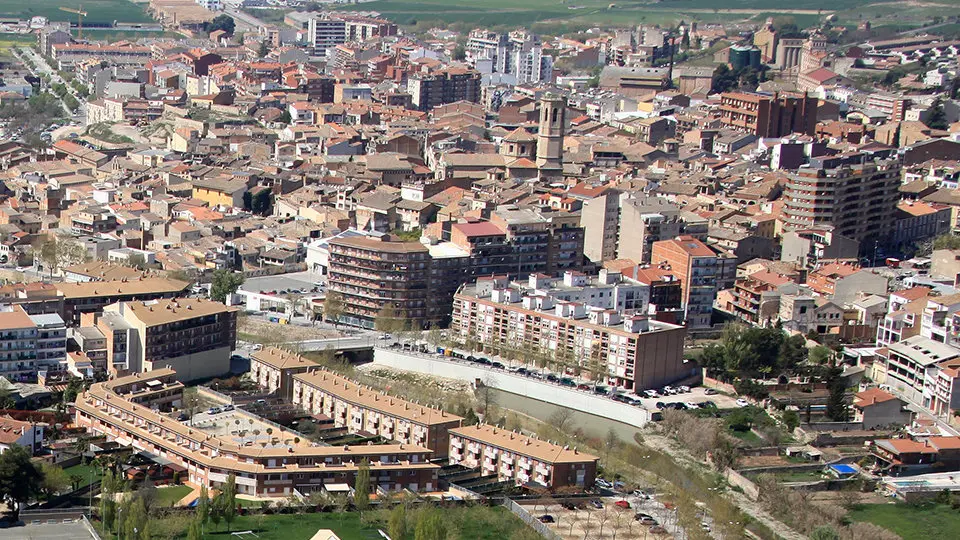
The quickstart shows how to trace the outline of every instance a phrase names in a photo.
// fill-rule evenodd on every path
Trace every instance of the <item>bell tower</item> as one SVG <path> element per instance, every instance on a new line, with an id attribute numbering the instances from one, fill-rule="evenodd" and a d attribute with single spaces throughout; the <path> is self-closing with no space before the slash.
<path id="1" fill-rule="evenodd" d="M 540 110 L 539 131 L 537 141 L 537 165 L 541 178 L 547 177 L 552 178 L 562 177 L 563 137 L 564 139 L 566 98 L 547 94 L 540 102 Z"/>

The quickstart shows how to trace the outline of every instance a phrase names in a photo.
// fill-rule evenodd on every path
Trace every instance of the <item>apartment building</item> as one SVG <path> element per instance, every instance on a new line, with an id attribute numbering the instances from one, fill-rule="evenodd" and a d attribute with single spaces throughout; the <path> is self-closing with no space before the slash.
<path id="1" fill-rule="evenodd" d="M 236 345 L 237 322 L 236 317 L 238 308 L 226 306 L 218 302 L 204 299 L 181 298 L 157 300 L 120 302 L 104 307 L 104 314 L 108 319 L 121 320 L 131 328 L 122 328 L 124 334 L 136 342 L 135 347 L 127 343 L 126 358 L 127 366 L 130 371 L 147 372 L 166 367 L 174 369 L 182 382 L 222 375 L 229 372 L 231 355 Z M 108 362 L 112 365 L 120 364 L 115 357 Z M 108 358 L 112 351 L 108 350 Z"/>
<path id="2" fill-rule="evenodd" d="M 785 230 L 804 229 L 830 225 L 834 234 L 860 242 L 860 248 L 874 247 L 873 239 L 887 243 L 887 235 L 893 232 L 900 185 L 900 167 L 896 160 L 875 160 L 863 154 L 854 154 L 811 158 L 809 165 L 788 174 L 788 179 L 783 195 L 783 224 Z"/>
<path id="3" fill-rule="evenodd" d="M 298 355 L 277 347 L 269 347 L 253 352 L 250 356 L 250 377 L 262 388 L 270 392 L 276 392 L 281 397 L 289 401 L 293 394 L 293 376 L 317 367 L 316 363 L 305 359 Z"/>
<path id="4" fill-rule="evenodd" d="M 651 260 L 652 264 L 666 264 L 680 279 L 684 305 L 686 312 L 686 323 L 689 328 L 704 328 L 710 326 L 713 308 L 717 292 L 724 282 L 735 275 L 735 258 L 732 263 L 724 259 L 702 242 L 690 236 L 680 236 L 674 239 L 654 242 L 652 247 Z"/>
<path id="5" fill-rule="evenodd" d="M 436 489 L 439 466 L 430 463 L 432 452 L 426 448 L 408 444 L 344 446 L 317 446 L 301 439 L 294 433 L 280 430 L 263 439 L 258 435 L 240 439 L 221 436 L 198 427 L 185 425 L 146 406 L 131 401 L 132 393 L 117 393 L 127 384 L 140 384 L 128 377 L 94 385 L 78 396 L 75 405 L 75 423 L 92 433 L 105 436 L 109 440 L 163 457 L 186 472 L 186 480 L 209 489 L 222 489 L 230 475 L 234 475 L 238 493 L 268 497 L 289 496 L 296 490 L 302 493 L 323 490 L 325 485 L 338 484 L 354 485 L 357 472 L 363 460 L 369 464 L 371 489 L 425 491 Z M 143 374 L 139 380 L 148 388 L 147 381 L 154 380 L 165 386 L 170 383 Z M 173 379 L 183 379 L 178 373 Z"/>
<path id="6" fill-rule="evenodd" d="M 630 259 L 643 264 L 650 264 L 654 243 L 682 236 L 689 236 L 701 241 L 707 240 L 708 224 L 706 220 L 692 213 L 683 211 L 676 205 L 662 198 L 648 197 L 629 198 L 623 197 L 621 201 L 618 240 L 617 257 Z"/>
<path id="7" fill-rule="evenodd" d="M 183 396 L 184 385 L 176 379 L 176 372 L 169 368 L 162 368 L 146 373 L 137 373 L 107 381 L 105 385 L 122 398 L 133 404 L 150 408 L 157 411 L 168 412 L 175 408 L 180 408 Z"/>
<path id="8" fill-rule="evenodd" d="M 185 295 L 191 283 L 160 277 L 141 277 L 134 279 L 123 279 L 107 281 L 94 281 L 79 283 L 61 283 L 56 285 L 58 291 L 63 297 L 63 305 L 62 318 L 71 326 L 79 326 L 82 314 L 99 312 L 108 304 L 120 302 L 168 299 Z"/>
<path id="9" fill-rule="evenodd" d="M 419 242 L 395 242 L 363 237 L 340 237 L 329 242 L 329 290 L 343 296 L 344 312 L 340 321 L 348 324 L 373 328 L 376 317 L 386 307 L 391 307 L 401 317 L 422 328 L 432 321 L 439 321 L 443 317 L 435 298 L 431 298 L 429 287 L 430 279 L 430 257 L 428 248 Z"/>
<path id="10" fill-rule="evenodd" d="M 510 273 L 522 275 L 534 272 L 545 273 L 552 276 L 559 275 L 568 270 L 579 270 L 583 267 L 584 235 L 583 228 L 579 226 L 579 217 L 572 213 L 557 211 L 553 212 L 537 209 L 502 206 L 491 214 L 490 222 L 506 233 L 505 240 L 513 246 L 512 254 L 516 259 L 516 268 L 508 270 Z"/>
<path id="11" fill-rule="evenodd" d="M 682 346 L 686 331 L 685 327 L 648 319 L 643 313 L 646 297 L 642 284 L 623 286 L 612 283 L 587 282 L 586 275 L 570 272 L 562 284 L 541 276 L 531 276 L 526 284 L 508 281 L 505 276 L 481 278 L 474 284 L 464 285 L 454 298 L 451 332 L 458 340 L 474 339 L 493 345 L 505 345 L 567 359 L 582 366 L 598 361 L 606 367 L 602 382 L 635 391 L 666 385 L 689 375 L 691 370 L 683 364 Z M 604 280 L 612 281 L 615 273 L 607 273 Z M 642 314 L 631 313 L 634 308 Z"/>
<path id="12" fill-rule="evenodd" d="M 914 336 L 888 346 L 888 359 L 881 367 L 881 379 L 876 382 L 886 384 L 912 401 L 932 410 L 938 382 L 938 373 L 942 363 L 960 359 L 960 350 L 923 336 Z"/>
<path id="13" fill-rule="evenodd" d="M 459 101 L 479 102 L 481 82 L 480 73 L 474 70 L 454 67 L 450 67 L 427 74 L 417 73 L 410 76 L 407 82 L 407 91 L 412 97 L 412 103 L 418 110 L 429 111 L 435 107 Z"/>
<path id="14" fill-rule="evenodd" d="M 50 46 L 52 58 L 57 62 L 59 70 L 68 71 L 73 71 L 77 64 L 89 59 L 94 58 L 108 62 L 113 65 L 143 65 L 152 58 L 151 48 L 131 45 L 107 45 L 96 43 L 92 44 L 82 43 L 61 43 Z"/>
<path id="15" fill-rule="evenodd" d="M 0 375 L 12 380 L 25 380 L 35 376 L 39 366 L 37 357 L 36 342 L 38 334 L 37 326 L 20 305 L 0 306 Z"/>
<path id="16" fill-rule="evenodd" d="M 761 271 L 736 280 L 734 288 L 734 298 L 733 313 L 742 321 L 758 326 L 772 324 L 779 320 L 780 302 L 780 287 L 793 282 L 790 278 L 767 271 Z"/>
<path id="17" fill-rule="evenodd" d="M 450 431 L 449 457 L 450 463 L 480 469 L 484 476 L 496 474 L 500 481 L 513 481 L 519 486 L 537 484 L 551 490 L 571 486 L 586 490 L 592 487 L 596 477 L 599 458 L 579 451 L 574 447 L 563 446 L 491 425 L 462 426 Z"/>
<path id="18" fill-rule="evenodd" d="M 66 365 L 66 350 L 67 328 L 62 318 L 57 314 L 28 315 L 36 328 L 36 362 L 38 369 L 43 370 L 59 371 L 64 369 Z"/>
<path id="19" fill-rule="evenodd" d="M 311 414 L 322 415 L 332 419 L 335 426 L 345 428 L 352 433 L 363 432 L 377 434 L 388 440 L 429 449 L 436 456 L 446 456 L 449 443 L 449 430 L 460 426 L 463 419 L 445 411 L 398 398 L 362 385 L 329 371 L 316 368 L 311 371 L 292 375 L 293 387 L 292 402 Z"/>
<path id="20" fill-rule="evenodd" d="M 729 128 L 764 138 L 782 137 L 794 133 L 815 134 L 817 118 L 817 98 L 806 94 L 800 95 L 783 93 L 763 94 L 736 92 L 726 92 L 721 95 L 721 101 L 719 109 L 722 124 Z"/>

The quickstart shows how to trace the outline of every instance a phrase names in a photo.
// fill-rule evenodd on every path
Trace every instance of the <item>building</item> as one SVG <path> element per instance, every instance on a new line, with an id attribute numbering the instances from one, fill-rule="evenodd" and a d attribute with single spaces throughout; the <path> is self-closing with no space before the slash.
<path id="1" fill-rule="evenodd" d="M 278 396 L 288 401 L 292 399 L 294 385 L 293 376 L 317 367 L 317 363 L 309 361 L 294 353 L 275 347 L 269 347 L 253 352 L 250 356 L 250 377 L 262 388 L 272 393 L 276 392 Z"/>
<path id="2" fill-rule="evenodd" d="M 30 315 L 29 317 L 36 328 L 36 364 L 39 370 L 62 371 L 66 365 L 66 351 L 67 329 L 63 319 L 56 313 L 48 314 Z"/>
<path id="3" fill-rule="evenodd" d="M 776 63 L 781 70 L 786 70 L 800 66 L 802 57 L 803 49 L 806 40 L 802 38 L 789 38 L 781 37 L 776 44 Z"/>
<path id="4" fill-rule="evenodd" d="M 900 181 L 900 165 L 894 160 L 870 160 L 862 153 L 848 156 L 825 156 L 811 159 L 810 165 L 788 174 L 788 180 L 783 195 L 783 222 L 785 231 L 831 226 L 834 234 L 860 242 L 861 250 L 875 247 L 874 241 L 886 243 L 894 228 Z"/>
<path id="5" fill-rule="evenodd" d="M 20 305 L 0 306 L 0 375 L 12 380 L 25 380 L 35 377 L 39 367 L 38 356 L 36 347 L 38 332 L 37 326 Z"/>
<path id="6" fill-rule="evenodd" d="M 343 298 L 344 312 L 340 319 L 342 323 L 372 328 L 378 316 L 387 308 L 401 318 L 418 327 L 426 327 L 431 321 L 438 322 L 444 317 L 441 312 L 442 304 L 430 293 L 430 259 L 429 248 L 418 242 L 395 242 L 363 237 L 340 237 L 329 242 L 329 292 L 337 293 Z"/>
<path id="7" fill-rule="evenodd" d="M 79 283 L 61 283 L 56 285 L 58 291 L 63 297 L 63 309 L 62 316 L 69 326 L 79 326 L 82 313 L 97 313 L 106 305 L 118 302 L 153 300 L 174 298 L 185 295 L 190 286 L 189 282 L 157 277 L 142 277 L 134 279 L 122 279 L 107 281 L 94 281 Z"/>
<path id="8" fill-rule="evenodd" d="M 554 96 L 548 96 L 540 101 L 540 115 L 537 142 L 536 164 L 541 178 L 554 178 L 563 174 L 563 144 L 565 125 L 566 98 Z"/>
<path id="9" fill-rule="evenodd" d="M 817 98 L 806 94 L 801 95 L 782 93 L 776 93 L 772 95 L 738 92 L 726 92 L 721 94 L 720 113 L 722 124 L 726 127 L 763 138 L 772 138 L 781 137 L 795 133 L 814 135 L 816 130 L 817 116 Z"/>
<path id="10" fill-rule="evenodd" d="M 44 424 L 39 424 L 35 422 L 29 422 L 17 420 L 9 417 L 0 417 L 0 455 L 13 445 L 17 445 L 26 448 L 32 456 L 40 451 L 43 445 L 44 435 Z"/>
<path id="11" fill-rule="evenodd" d="M 418 110 L 429 111 L 435 107 L 459 101 L 466 101 L 476 103 L 480 101 L 481 78 L 478 71 L 453 66 L 427 74 L 415 74 L 410 76 L 407 82 L 407 91 L 412 97 L 412 103 Z"/>
<path id="12" fill-rule="evenodd" d="M 877 381 L 889 386 L 912 401 L 932 410 L 934 403 L 934 395 L 936 391 L 939 366 L 942 362 L 960 359 L 960 350 L 920 335 L 911 337 L 888 346 L 888 357 L 882 368 L 882 381 Z"/>
<path id="13" fill-rule="evenodd" d="M 906 403 L 888 392 L 875 388 L 856 393 L 852 409 L 854 413 L 853 421 L 863 423 L 862 429 L 874 429 L 883 427 L 908 425 L 912 414 L 905 408 Z"/>
<path id="14" fill-rule="evenodd" d="M 256 496 L 279 497 L 322 490 L 343 484 L 354 485 L 357 472 L 362 462 L 366 461 L 370 469 L 371 492 L 381 489 L 392 492 L 407 489 L 417 492 L 435 490 L 439 466 L 429 462 L 432 453 L 426 448 L 408 444 L 320 446 L 301 439 L 297 434 L 272 425 L 273 433 L 265 435 L 245 431 L 242 436 L 221 436 L 198 427 L 185 425 L 146 406 L 131 402 L 129 394 L 118 393 L 115 389 L 136 380 L 146 383 L 149 379 L 133 375 L 93 385 L 78 396 L 75 405 L 75 423 L 91 432 L 123 445 L 164 457 L 174 466 L 182 468 L 184 480 L 209 489 L 222 489 L 230 475 L 234 475 L 238 493 Z"/>
<path id="15" fill-rule="evenodd" d="M 500 481 L 512 481 L 519 486 L 537 485 L 550 489 L 573 487 L 580 489 L 591 489 L 596 477 L 599 458 L 579 451 L 575 448 L 560 445 L 491 425 L 463 426 L 450 430 L 449 462 L 480 470 L 484 476 L 496 474 Z"/>
<path id="16" fill-rule="evenodd" d="M 690 236 L 680 236 L 674 239 L 657 241 L 653 243 L 651 258 L 653 264 L 666 264 L 668 269 L 676 273 L 681 282 L 686 324 L 689 328 L 701 328 L 710 327 L 714 304 L 717 292 L 725 280 L 725 266 L 733 266 L 733 272 L 727 272 L 727 277 L 735 275 L 735 259 L 731 262 L 726 261 L 704 243 Z"/>
<path id="17" fill-rule="evenodd" d="M 893 476 L 919 474 L 929 472 L 943 472 L 960 470 L 960 437 L 943 437 L 938 436 L 913 439 L 880 439 L 870 442 L 870 450 L 876 461 L 876 469 L 880 474 Z"/>
<path id="18" fill-rule="evenodd" d="M 147 372 L 166 367 L 174 369 L 182 382 L 222 375 L 230 371 L 230 357 L 236 345 L 237 320 L 237 308 L 206 299 L 181 298 L 157 300 L 120 302 L 104 307 L 104 314 L 121 319 L 132 328 L 132 336 L 139 346 L 128 349 L 133 353 L 127 356 L 127 369 L 132 372 Z M 108 363 L 112 365 L 119 363 L 112 357 Z M 108 349 L 108 359 L 114 352 Z"/>
<path id="19" fill-rule="evenodd" d="M 598 298 L 588 299 L 584 289 L 588 284 L 585 274 L 571 272 L 565 275 L 563 284 L 555 284 L 559 292 L 549 293 L 538 289 L 552 280 L 541 276 L 530 276 L 528 283 L 510 283 L 505 277 L 479 278 L 475 284 L 464 285 L 455 296 L 451 332 L 460 341 L 474 340 L 494 346 L 504 346 L 546 356 L 581 367 L 595 366 L 600 380 L 610 385 L 635 391 L 662 386 L 683 378 L 691 373 L 682 360 L 682 346 L 686 330 L 682 326 L 651 320 L 646 315 L 631 313 L 627 305 L 641 311 L 644 299 L 636 296 L 644 287 L 605 287 L 602 307 L 595 307 L 586 302 L 600 302 Z M 567 293 L 576 300 L 562 300 Z M 614 279 L 611 273 L 606 275 L 607 280 Z"/>
<path id="20" fill-rule="evenodd" d="M 346 428 L 350 433 L 369 433 L 379 435 L 388 440 L 429 449 L 437 456 L 446 456 L 449 443 L 449 430 L 460 426 L 463 419 L 439 409 L 415 403 L 369 388 L 329 371 L 317 368 L 311 371 L 293 375 L 293 387 L 292 402 L 311 414 L 324 416 L 331 419 L 336 427 Z"/>

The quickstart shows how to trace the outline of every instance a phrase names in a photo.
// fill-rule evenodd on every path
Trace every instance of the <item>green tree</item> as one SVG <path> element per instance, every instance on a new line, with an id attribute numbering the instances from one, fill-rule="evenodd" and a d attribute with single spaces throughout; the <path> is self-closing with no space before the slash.
<path id="1" fill-rule="evenodd" d="M 41 485 L 42 492 L 49 498 L 56 494 L 67 490 L 71 484 L 69 476 L 61 467 L 47 462 L 42 462 L 40 468 L 43 479 Z"/>
<path id="2" fill-rule="evenodd" d="M 232 523 L 236 517 L 237 506 L 236 501 L 236 478 L 234 474 L 229 474 L 227 482 L 222 489 L 223 505 L 222 510 L 223 518 L 227 525 L 228 533 Z"/>
<path id="3" fill-rule="evenodd" d="M 209 517 L 215 528 L 218 527 L 221 520 L 222 520 L 224 513 L 224 498 L 221 492 L 221 494 L 214 498 L 210 506 Z"/>
<path id="4" fill-rule="evenodd" d="M 222 303 L 226 302 L 227 296 L 235 292 L 243 284 L 244 280 L 243 274 L 224 269 L 220 269 L 213 272 L 211 283 L 210 295 L 211 299 Z"/>
<path id="5" fill-rule="evenodd" d="M 210 515 L 210 502 L 208 490 L 205 486 L 202 486 L 197 502 L 196 509 L 196 519 L 200 526 L 201 535 Z"/>
<path id="6" fill-rule="evenodd" d="M 447 536 L 447 530 L 443 519 L 438 511 L 432 508 L 424 508 L 419 512 L 415 528 L 415 540 L 445 540 Z"/>
<path id="7" fill-rule="evenodd" d="M 207 24 L 206 30 L 211 33 L 217 30 L 223 30 L 230 35 L 234 34 L 235 28 L 235 22 L 233 18 L 228 15 L 218 15 Z"/>
<path id="8" fill-rule="evenodd" d="M 815 529 L 810 535 L 810 540 L 840 540 L 840 535 L 832 526 L 824 525 Z"/>
<path id="9" fill-rule="evenodd" d="M 453 60 L 456 61 L 462 61 L 466 60 L 466 50 L 464 45 L 461 43 L 457 44 L 452 54 Z"/>
<path id="10" fill-rule="evenodd" d="M 387 302 L 379 312 L 375 320 L 375 329 L 382 332 L 398 332 L 402 327 L 403 322 L 398 311 L 396 309 L 392 303 Z"/>
<path id="11" fill-rule="evenodd" d="M 711 87 L 711 92 L 716 93 L 726 92 L 737 87 L 738 81 L 737 74 L 733 71 L 725 64 L 721 64 L 714 70 Z"/>
<path id="12" fill-rule="evenodd" d="M 269 214 L 272 208 L 272 192 L 266 188 L 261 188 L 253 194 L 251 204 L 251 211 L 256 214 L 263 215 Z"/>
<path id="13" fill-rule="evenodd" d="M 370 468 L 368 458 L 364 458 L 359 464 L 355 479 L 354 494 L 354 505 L 360 513 L 369 508 L 370 502 Z"/>
<path id="14" fill-rule="evenodd" d="M 260 44 L 258 51 L 258 55 L 261 59 L 265 57 L 270 53 L 270 49 L 265 38 Z"/>
<path id="15" fill-rule="evenodd" d="M 928 128 L 940 130 L 945 130 L 949 128 L 949 123 L 946 116 L 941 99 L 938 96 L 935 100 L 930 109 L 930 113 L 925 123 Z"/>
<path id="16" fill-rule="evenodd" d="M 845 422 L 849 420 L 849 407 L 846 400 L 846 387 L 842 375 L 842 368 L 834 364 L 828 368 L 826 376 L 826 381 L 829 393 L 825 413 L 828 418 L 836 422 Z"/>
<path id="17" fill-rule="evenodd" d="M 36 252 L 36 256 L 46 265 L 50 272 L 51 277 L 58 271 L 66 266 L 83 262 L 87 258 L 86 250 L 79 243 L 61 239 L 55 236 L 41 244 Z"/>
<path id="18" fill-rule="evenodd" d="M 955 250 L 960 249 L 960 237 L 949 233 L 936 237 L 933 243 L 933 249 L 938 250 L 942 249 Z"/>
<path id="19" fill-rule="evenodd" d="M 324 300 L 323 309 L 323 315 L 326 320 L 333 323 L 337 327 L 344 312 L 344 306 L 342 294 L 338 292 L 328 290 Z"/>
<path id="20" fill-rule="evenodd" d="M 134 497 L 130 503 L 126 508 L 122 517 L 123 521 L 123 525 L 124 538 L 130 540 L 148 540 L 146 527 L 149 519 L 144 501 L 141 497 Z"/>
<path id="21" fill-rule="evenodd" d="M 277 119 L 277 122 L 284 124 L 290 124 L 292 121 L 292 117 L 288 109 L 284 109 L 281 114 Z"/>
<path id="22" fill-rule="evenodd" d="M 829 361 L 833 354 L 833 352 L 830 348 L 820 345 L 819 345 L 810 350 L 809 355 L 809 359 L 812 364 L 819 365 L 825 364 Z"/>
<path id="23" fill-rule="evenodd" d="M 18 521 L 21 504 L 40 494 L 42 490 L 43 476 L 42 472 L 31 460 L 30 451 L 25 447 L 14 444 L 0 455 L 0 498 L 8 503 L 12 510 L 14 521 Z"/>
<path id="24" fill-rule="evenodd" d="M 103 471 L 101 479 L 100 516 L 106 530 L 110 531 L 114 530 L 116 517 L 116 503 L 114 498 L 115 482 L 113 470 L 107 469 Z"/>
<path id="25" fill-rule="evenodd" d="M 403 504 L 399 504 L 391 510 L 388 523 L 388 535 L 394 539 L 401 539 L 405 537 L 407 533 L 406 518 L 406 508 Z"/>
<path id="26" fill-rule="evenodd" d="M 187 533 L 187 540 L 202 540 L 202 533 L 200 524 L 199 519 L 193 519 L 190 524 Z"/>
<path id="27" fill-rule="evenodd" d="M 781 419 L 789 431 L 791 432 L 799 426 L 800 420 L 798 412 L 793 410 L 786 410 L 782 415 Z"/>

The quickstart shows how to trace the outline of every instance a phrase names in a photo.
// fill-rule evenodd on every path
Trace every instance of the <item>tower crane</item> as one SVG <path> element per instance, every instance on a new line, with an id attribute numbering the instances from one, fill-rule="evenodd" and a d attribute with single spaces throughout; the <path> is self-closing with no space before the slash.
<path id="1" fill-rule="evenodd" d="M 77 15 L 78 31 L 77 38 L 82 40 L 82 18 L 88 15 L 88 13 L 82 10 L 82 5 L 79 5 L 78 8 L 63 7 L 59 7 L 60 10 L 65 12 L 72 13 Z"/>

